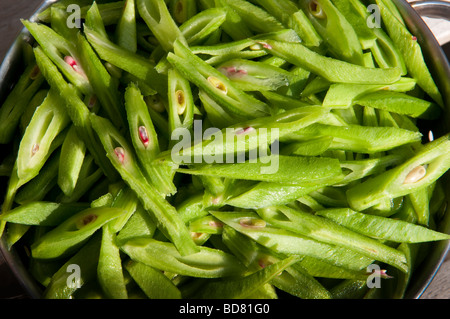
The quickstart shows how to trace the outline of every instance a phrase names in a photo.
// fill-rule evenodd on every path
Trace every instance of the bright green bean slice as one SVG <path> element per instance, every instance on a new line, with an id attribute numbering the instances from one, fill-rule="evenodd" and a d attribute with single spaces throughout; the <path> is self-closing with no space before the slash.
<path id="1" fill-rule="evenodd" d="M 178 172 L 187 174 L 212 176 L 239 179 L 282 183 L 292 185 L 313 186 L 335 177 L 339 177 L 342 173 L 341 169 L 337 160 L 330 158 L 302 157 L 296 157 L 272 155 L 261 160 L 265 161 L 268 160 L 270 165 L 260 162 L 245 161 L 245 163 L 227 164 L 212 164 L 189 168 L 185 169 L 181 168 L 177 169 Z"/>
<path id="2" fill-rule="evenodd" d="M 53 275 L 50 282 L 43 293 L 43 297 L 47 299 L 69 299 L 73 298 L 73 294 L 82 287 L 96 279 L 98 259 L 100 248 L 101 239 L 99 235 L 95 235 Z M 73 272 L 77 270 L 70 265 L 78 265 L 81 275 L 78 281 L 73 281 Z M 68 286 L 69 279 L 72 279 L 72 280 Z"/>
<path id="3" fill-rule="evenodd" d="M 278 256 L 264 248 L 248 237 L 238 232 L 234 229 L 228 226 L 224 226 L 223 230 L 222 239 L 224 243 L 249 269 L 249 271 L 257 271 L 277 261 L 284 259 L 284 256 Z M 330 298 L 328 291 L 314 278 L 310 275 L 301 266 L 299 261 L 289 267 L 284 271 L 270 281 L 271 284 L 288 293 L 303 299 L 310 299 L 317 298 L 326 299 Z"/>
<path id="4" fill-rule="evenodd" d="M 364 182 L 359 185 L 349 189 L 347 193 L 348 200 L 351 208 L 360 211 L 371 207 L 386 197 L 393 198 L 399 197 L 413 192 L 434 182 L 446 172 L 450 166 L 450 146 L 449 134 L 446 135 L 427 144 L 410 159 L 404 163 Z"/>
<path id="5" fill-rule="evenodd" d="M 74 192 L 86 153 L 86 147 L 84 143 L 78 135 L 75 127 L 71 126 L 61 148 L 61 152 L 58 175 L 58 185 L 64 193 L 65 195 L 70 196 Z"/>
<path id="6" fill-rule="evenodd" d="M 190 236 L 189 232 L 177 213 L 176 209 L 159 194 L 155 187 L 148 183 L 145 178 L 139 167 L 133 151 L 128 142 L 108 120 L 93 114 L 91 120 L 94 128 L 98 135 L 111 162 L 125 181 L 135 192 L 141 201 L 145 209 L 151 213 L 157 222 L 159 227 L 165 234 L 169 238 L 174 242 L 182 255 L 189 255 L 199 250 Z"/>
<path id="7" fill-rule="evenodd" d="M 97 230 L 108 222 L 124 213 L 123 209 L 104 207 L 97 208 L 89 208 L 71 217 L 55 228 L 44 235 L 37 241 L 32 244 L 31 250 L 33 258 L 42 259 L 50 259 L 61 258 L 71 254 Z"/>
<path id="8" fill-rule="evenodd" d="M 323 56 L 310 50 L 300 43 L 290 43 L 271 40 L 262 40 L 256 42 L 263 45 L 267 52 L 284 59 L 317 75 L 318 75 L 331 82 L 342 83 L 365 84 L 390 84 L 399 80 L 402 72 L 397 68 L 383 69 L 369 68 Z"/>
<path id="9" fill-rule="evenodd" d="M 258 210 L 258 214 L 265 220 L 273 225 L 299 234 L 304 235 L 319 241 L 351 249 L 356 251 L 367 257 L 387 263 L 405 272 L 407 271 L 405 263 L 407 258 L 399 251 L 353 231 L 349 231 L 345 228 L 314 215 L 297 210 L 284 206 L 276 206 Z"/>
<path id="10" fill-rule="evenodd" d="M 300 259 L 296 256 L 290 256 L 283 260 L 268 266 L 252 274 L 239 278 L 235 278 L 224 280 L 213 280 L 205 282 L 199 290 L 194 294 L 192 298 L 198 298 L 203 299 L 207 298 L 216 299 L 240 299 L 245 298 L 252 294 L 260 287 L 269 282 L 287 268 Z"/>
<path id="11" fill-rule="evenodd" d="M 331 0 L 309 0 L 307 1 L 300 1 L 300 5 L 310 20 L 316 30 L 323 39 L 332 55 L 350 63 L 357 65 L 364 65 L 363 60 L 363 51 L 356 32 L 352 25 L 348 21 L 345 17 L 335 6 Z M 345 33 L 345 37 L 341 36 Z"/>
<path id="12" fill-rule="evenodd" d="M 450 238 L 450 235 L 438 232 L 428 228 L 405 221 L 397 219 L 365 214 L 357 212 L 350 209 L 327 209 L 316 212 L 316 214 L 330 219 L 341 225 L 351 229 L 355 231 L 377 239 L 395 241 L 393 242 L 416 243 L 432 241 L 446 240 Z"/>
<path id="13" fill-rule="evenodd" d="M 345 268 L 345 269 L 358 271 L 370 264 L 372 259 L 363 256 L 350 250 L 337 246 L 319 242 L 304 236 L 282 229 L 272 226 L 260 218 L 256 213 L 250 212 L 235 212 L 211 211 L 211 214 L 227 225 L 248 236 L 260 244 L 280 254 L 306 256 L 321 260 L 328 264 Z"/>
<path id="14" fill-rule="evenodd" d="M 52 202 L 37 201 L 21 205 L 1 215 L 0 216 L 0 220 L 1 220 L 13 223 L 28 225 L 51 226 L 56 226 L 76 213 L 86 209 L 89 205 L 85 203 L 75 203 L 67 204 Z"/>
<path id="15" fill-rule="evenodd" d="M 139 286 L 150 299 L 181 299 L 181 293 L 177 287 L 172 283 L 169 278 L 160 271 L 148 266 L 143 263 L 130 260 L 125 265 L 126 269 Z"/>
<path id="16" fill-rule="evenodd" d="M 172 177 L 171 167 L 153 164 L 153 161 L 160 152 L 160 147 L 157 134 L 155 129 L 143 96 L 139 88 L 130 83 L 125 92 L 125 105 L 127 113 L 131 139 L 143 172 L 148 180 L 155 186 L 161 194 L 167 195 L 176 193 L 176 188 L 171 179 Z"/>
<path id="17" fill-rule="evenodd" d="M 137 0 L 137 8 L 140 14 L 163 48 L 165 51 L 172 51 L 175 40 L 183 41 L 185 44 L 186 41 L 180 30 L 177 26 L 170 13 L 164 0 Z"/>
<path id="18" fill-rule="evenodd" d="M 97 277 L 100 285 L 107 298 L 116 299 L 128 299 L 128 294 L 123 273 L 122 264 L 119 247 L 115 244 L 116 234 L 111 226 L 107 224 L 102 227 L 102 237 L 99 257 L 97 269 Z"/>
<path id="19" fill-rule="evenodd" d="M 296 133 L 286 137 L 281 141 L 303 141 L 312 137 L 325 136 L 333 136 L 333 142 L 329 149 L 347 150 L 356 152 L 371 154 L 392 149 L 396 147 L 413 143 L 421 140 L 421 133 L 393 127 L 372 127 L 356 125 L 339 126 L 322 124 L 316 123 L 300 130 Z"/>
<path id="20" fill-rule="evenodd" d="M 235 257 L 220 250 L 199 246 L 199 252 L 186 256 L 181 256 L 173 244 L 166 242 L 161 242 L 154 239 L 146 238 L 137 238 L 124 243 L 121 248 L 131 259 L 163 271 L 166 271 L 188 276 L 206 278 L 218 278 L 228 276 L 239 275 L 243 273 L 244 268 Z M 164 259 L 159 257 L 164 255 Z"/>
<path id="21" fill-rule="evenodd" d="M 394 6 L 390 1 L 382 0 L 377 0 L 376 2 L 380 10 L 381 15 L 389 35 L 396 46 L 403 56 L 408 71 L 422 89 L 429 94 L 432 99 L 439 105 L 444 106 L 442 96 L 432 77 L 424 60 L 422 50 L 418 42 L 416 37 L 412 35 L 402 22 L 395 17 L 392 10 L 388 9 L 390 4 Z"/>
<path id="22" fill-rule="evenodd" d="M 18 156 L 18 175 L 20 179 L 26 180 L 31 176 L 36 175 L 42 167 L 48 155 L 49 150 L 53 141 L 56 137 L 69 124 L 70 119 L 63 107 L 63 102 L 55 90 L 50 90 L 49 94 L 41 105 L 37 109 L 32 118 L 30 123 L 27 128 L 21 141 Z"/>
<path id="23" fill-rule="evenodd" d="M 417 118 L 431 120 L 437 119 L 441 113 L 441 109 L 437 104 L 399 92 L 383 92 L 370 93 L 362 96 L 356 99 L 354 103 L 361 105 L 406 115 L 413 118 Z"/>
<path id="24" fill-rule="evenodd" d="M 267 106 L 262 102 L 245 93 L 241 90 L 219 71 L 210 66 L 200 58 L 196 56 L 185 46 L 180 41 L 175 41 L 175 54 L 169 53 L 168 58 L 169 62 L 183 75 L 206 92 L 228 111 L 239 116 L 243 116 L 248 118 L 252 118 L 264 116 L 270 113 Z M 245 110 L 241 105 L 246 105 Z"/>

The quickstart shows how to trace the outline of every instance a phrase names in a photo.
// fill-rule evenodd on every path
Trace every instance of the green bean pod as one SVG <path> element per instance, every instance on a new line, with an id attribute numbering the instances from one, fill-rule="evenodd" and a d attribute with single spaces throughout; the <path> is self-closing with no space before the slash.
<path id="1" fill-rule="evenodd" d="M 263 246 L 272 250 L 276 253 L 288 255 L 296 255 L 312 257 L 331 265 L 341 267 L 347 270 L 355 271 L 359 271 L 371 263 L 372 259 L 365 257 L 358 253 L 341 247 L 320 242 L 292 232 L 272 226 L 263 220 L 255 212 L 237 212 L 211 211 L 212 215 L 217 218 L 225 224 L 244 234 Z"/>
<path id="2" fill-rule="evenodd" d="M 109 221 L 119 216 L 124 213 L 123 209 L 104 207 L 97 208 L 89 208 L 71 217 L 44 235 L 37 241 L 32 244 L 31 250 L 33 258 L 42 259 L 52 259 L 61 258 L 70 254 L 78 249 L 82 243 L 83 243 L 105 224 Z"/>
<path id="3" fill-rule="evenodd" d="M 316 212 L 316 214 L 330 219 L 343 226 L 365 235 L 373 238 L 401 243 L 419 243 L 423 242 L 444 240 L 449 239 L 449 235 L 429 229 L 423 226 L 406 221 L 390 218 L 380 216 L 370 215 L 343 208 L 344 209 L 327 209 Z"/>
<path id="4" fill-rule="evenodd" d="M 276 206 L 258 210 L 258 214 L 265 220 L 273 225 L 314 239 L 318 241 L 343 247 L 353 250 L 367 257 L 387 263 L 405 272 L 407 271 L 405 256 L 399 251 L 386 245 L 382 244 L 375 240 L 361 235 L 358 233 L 347 229 L 320 217 L 284 206 Z"/>
<path id="5" fill-rule="evenodd" d="M 186 42 L 184 37 L 170 13 L 164 0 L 137 0 L 137 8 L 140 14 L 164 50 L 168 52 L 173 50 L 175 40 Z"/>
<path id="6" fill-rule="evenodd" d="M 219 71 L 210 66 L 200 58 L 196 56 L 185 46 L 180 41 L 175 41 L 175 54 L 169 53 L 168 60 L 181 74 L 205 91 L 228 111 L 239 116 L 243 116 L 251 118 L 264 116 L 269 114 L 268 107 L 262 102 L 245 93 L 241 90 Z M 242 108 L 242 105 L 247 105 L 246 109 Z"/>
<path id="7" fill-rule="evenodd" d="M 116 174 L 111 165 L 98 146 L 99 143 L 93 131 L 89 121 L 89 115 L 90 111 L 84 102 L 80 99 L 79 94 L 76 88 L 66 82 L 62 75 L 51 61 L 45 54 L 39 46 L 34 51 L 37 63 L 40 67 L 41 71 L 51 87 L 57 90 L 66 103 L 67 109 L 67 113 L 75 126 L 79 135 L 83 140 L 87 148 L 94 158 L 105 174 L 107 176 L 113 180 Z"/>
<path id="8" fill-rule="evenodd" d="M 449 136 L 448 134 L 427 144 L 410 159 L 404 163 L 364 182 L 359 185 L 349 189 L 347 194 L 350 207 L 358 211 L 371 207 L 384 198 L 388 197 L 393 198 L 408 194 L 427 186 L 434 182 L 448 170 L 450 166 L 449 145 Z"/>
<path id="9" fill-rule="evenodd" d="M 202 299 L 206 298 L 217 299 L 240 299 L 245 298 L 252 294 L 260 287 L 271 281 L 274 278 L 298 260 L 299 256 L 290 256 L 283 260 L 268 266 L 252 274 L 239 278 L 212 280 L 205 282 L 199 290 L 192 295 L 192 298 L 197 298 Z"/>
<path id="10" fill-rule="evenodd" d="M 19 206 L 1 215 L 0 216 L 0 220 L 18 224 L 44 226 L 54 227 L 58 225 L 68 218 L 81 211 L 86 209 L 90 206 L 85 203 L 72 203 L 68 204 L 44 201 L 33 201 Z"/>
<path id="11" fill-rule="evenodd" d="M 323 56 L 309 49 L 300 43 L 291 43 L 269 40 L 261 40 L 258 43 L 262 44 L 268 53 L 282 58 L 291 63 L 322 77 L 330 82 L 341 83 L 368 84 L 391 84 L 399 80 L 402 72 L 397 68 L 382 69 L 376 68 L 370 68 Z"/>
<path id="12" fill-rule="evenodd" d="M 27 180 L 31 176 L 35 176 L 40 170 L 44 164 L 47 157 L 53 141 L 60 132 L 63 131 L 70 121 L 69 117 L 63 108 L 63 102 L 55 90 L 51 90 L 42 104 L 38 107 L 31 120 L 25 132 L 20 144 L 17 161 L 18 175 L 20 179 Z"/>
<path id="13" fill-rule="evenodd" d="M 82 287 L 96 279 L 98 259 L 100 248 L 101 238 L 100 234 L 94 234 L 92 238 L 75 254 L 63 265 L 58 270 L 51 278 L 51 279 L 43 293 L 43 297 L 49 299 L 69 299 L 73 298 L 73 294 Z M 78 266 L 79 274 L 79 281 L 76 276 L 77 270 L 76 266 Z"/>
<path id="14" fill-rule="evenodd" d="M 147 182 L 137 163 L 133 150 L 127 141 L 108 120 L 92 114 L 91 119 L 94 128 L 101 140 L 108 157 L 112 163 L 124 180 L 135 192 L 141 201 L 145 209 L 148 210 L 158 223 L 158 227 L 163 231 L 165 235 L 173 241 L 182 255 L 189 255 L 199 250 L 193 241 L 185 225 L 181 220 L 177 213 L 175 208 L 168 203 L 158 192 L 155 187 Z"/>
<path id="15" fill-rule="evenodd" d="M 125 265 L 126 269 L 139 286 L 144 292 L 148 298 L 153 299 L 181 299 L 181 293 L 180 291 L 167 276 L 160 271 L 153 268 L 143 263 L 130 260 Z"/>
<path id="16" fill-rule="evenodd" d="M 381 16 L 386 27 L 388 33 L 394 43 L 403 56 L 408 71 L 414 79 L 416 79 L 417 83 L 435 102 L 441 106 L 445 105 L 444 104 L 442 96 L 432 77 L 424 60 L 422 50 L 417 41 L 417 38 L 411 34 L 404 24 L 393 14 L 389 7 L 391 5 L 395 7 L 390 1 L 384 0 L 377 0 L 376 2 L 380 10 Z"/>
<path id="17" fill-rule="evenodd" d="M 223 251 L 202 246 L 200 246 L 198 252 L 187 256 L 181 256 L 173 244 L 167 242 L 163 242 L 148 238 L 137 238 L 124 243 L 121 248 L 131 259 L 140 262 L 157 269 L 182 275 L 205 278 L 216 278 L 240 275 L 245 269 L 234 256 Z M 166 256 L 161 259 L 160 256 Z"/>
<path id="18" fill-rule="evenodd" d="M 333 136 L 333 142 L 329 149 L 334 149 L 351 151 L 359 153 L 366 153 L 371 154 L 392 149 L 396 147 L 409 144 L 420 141 L 421 137 L 421 133 L 393 127 L 371 127 L 358 125 L 336 126 L 316 123 L 299 130 L 297 133 L 285 137 L 280 141 L 303 141 L 312 137 L 325 136 Z"/>
<path id="19" fill-rule="evenodd" d="M 171 168 L 163 165 L 155 165 L 153 162 L 160 152 L 158 137 L 156 132 L 146 104 L 139 88 L 132 84 L 126 89 L 125 96 L 125 105 L 127 113 L 131 139 L 138 159 L 143 172 L 146 177 L 160 193 L 165 195 L 172 194 L 177 191 L 174 184 L 173 185 Z"/>
<path id="20" fill-rule="evenodd" d="M 302 1 L 299 3 L 318 33 L 323 39 L 326 44 L 327 48 L 333 56 L 337 57 L 342 60 L 356 65 L 364 65 L 363 58 L 363 51 L 359 39 L 355 30 L 345 17 L 330 0 L 310 0 L 306 1 Z M 341 36 L 345 33 L 345 37 Z"/>
<path id="21" fill-rule="evenodd" d="M 86 147 L 84 143 L 78 135 L 75 127 L 71 126 L 61 148 L 61 152 L 58 176 L 58 185 L 64 193 L 65 195 L 70 196 L 73 192 L 76 186 L 82 165 L 85 157 Z"/>
<path id="22" fill-rule="evenodd" d="M 37 65 L 35 64 L 27 67 L 12 90 L 7 97 L 0 109 L 0 144 L 8 144 L 13 138 L 21 117 L 27 105 L 31 100 L 33 96 L 39 89 L 45 80 Z"/>
<path id="23" fill-rule="evenodd" d="M 119 249 L 115 242 L 116 234 L 109 223 L 102 227 L 102 237 L 99 257 L 97 269 L 97 277 L 100 285 L 107 298 L 116 299 L 127 299 L 128 297 L 122 266 L 122 262 Z"/>

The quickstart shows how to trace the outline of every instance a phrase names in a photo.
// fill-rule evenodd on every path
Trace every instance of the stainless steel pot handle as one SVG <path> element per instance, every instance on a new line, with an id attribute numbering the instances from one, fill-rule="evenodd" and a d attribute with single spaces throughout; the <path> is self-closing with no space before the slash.
<path id="1" fill-rule="evenodd" d="M 418 13 L 424 20 L 430 28 L 441 46 L 449 42 L 450 42 L 450 1 L 425 1 L 407 0 L 410 4 Z"/>

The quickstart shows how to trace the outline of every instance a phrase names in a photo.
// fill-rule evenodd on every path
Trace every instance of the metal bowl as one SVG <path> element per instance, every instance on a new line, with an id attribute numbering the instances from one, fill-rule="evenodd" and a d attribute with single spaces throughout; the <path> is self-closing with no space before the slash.
<path id="1" fill-rule="evenodd" d="M 446 108 L 442 118 L 433 124 L 433 131 L 437 137 L 450 131 L 450 65 L 436 38 L 422 19 L 419 13 L 440 17 L 448 19 L 450 10 L 450 3 L 442 1 L 418 1 L 410 0 L 412 5 L 405 0 L 393 0 L 411 32 L 416 36 L 421 46 L 429 68 L 443 96 Z M 422 295 L 433 279 L 445 258 L 450 246 L 450 240 L 430 243 L 429 255 L 417 268 L 411 277 L 410 284 L 405 295 L 405 299 L 417 299 Z M 32 38 L 26 29 L 23 29 L 6 55 L 0 70 L 0 105 L 5 100 L 11 88 L 23 71 L 23 54 L 24 43 L 31 42 Z M 8 251 L 4 238 L 0 242 L 0 250 L 6 262 L 29 298 L 40 299 L 42 294 L 42 288 L 34 279 L 28 271 L 20 252 L 15 247 Z M 447 205 L 444 217 L 437 225 L 437 230 L 450 234 L 450 206 Z M 58 0 L 45 0 L 29 20 L 35 21 L 37 14 Z M 450 198 L 450 172 L 443 176 L 446 194 L 446 198 Z"/>

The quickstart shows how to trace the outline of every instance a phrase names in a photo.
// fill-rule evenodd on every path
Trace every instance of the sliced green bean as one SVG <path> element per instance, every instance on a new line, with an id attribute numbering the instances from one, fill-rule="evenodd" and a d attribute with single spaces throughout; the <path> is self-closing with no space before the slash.
<path id="1" fill-rule="evenodd" d="M 191 237 L 185 225 L 177 214 L 176 209 L 165 200 L 152 185 L 147 182 L 137 164 L 134 153 L 128 143 L 111 123 L 107 120 L 92 114 L 91 119 L 94 128 L 100 138 L 109 159 L 125 181 L 134 190 L 144 206 L 153 216 L 157 222 L 159 227 L 167 237 L 171 239 L 176 245 L 182 255 L 188 255 L 196 252 L 198 249 Z"/>
<path id="2" fill-rule="evenodd" d="M 37 201 L 21 205 L 1 215 L 0 214 L 0 219 L 12 223 L 28 225 L 51 226 L 56 226 L 73 215 L 89 207 L 89 205 L 85 203 L 75 203 L 67 204 L 52 202 Z"/>
<path id="3" fill-rule="evenodd" d="M 306 256 L 321 260 L 325 263 L 341 267 L 345 269 L 358 271 L 364 268 L 373 260 L 363 256 L 350 250 L 333 245 L 322 243 L 301 235 L 282 229 L 272 226 L 260 218 L 256 213 L 250 212 L 239 212 L 211 211 L 211 214 L 227 225 L 248 236 L 260 244 L 280 254 Z"/>
<path id="4" fill-rule="evenodd" d="M 408 194 L 427 186 L 434 182 L 448 170 L 450 166 L 449 146 L 450 142 L 448 134 L 427 144 L 411 158 L 404 163 L 364 182 L 359 185 L 349 189 L 347 193 L 350 207 L 359 211 L 370 207 L 374 205 L 379 201 L 386 197 L 393 198 Z"/>
<path id="5" fill-rule="evenodd" d="M 177 169 L 178 172 L 187 174 L 212 176 L 239 179 L 260 181 L 282 183 L 289 185 L 313 186 L 335 177 L 341 176 L 342 172 L 338 161 L 330 158 L 298 157 L 280 156 L 274 155 L 269 157 L 269 161 L 274 161 L 270 165 L 277 161 L 277 168 L 269 167 L 266 163 L 247 161 L 245 163 L 227 164 L 212 164 L 189 168 L 185 169 L 181 168 Z M 293 171 L 291 167 L 296 167 L 297 169 Z"/>
<path id="6" fill-rule="evenodd" d="M 228 226 L 224 226 L 222 238 L 226 246 L 252 271 L 256 271 L 282 259 L 282 256 L 278 256 L 259 245 L 251 239 Z M 307 273 L 305 269 L 297 262 L 289 267 L 269 282 L 276 287 L 294 296 L 304 299 L 313 299 L 315 298 L 326 299 L 330 298 L 329 293 L 317 280 Z"/>
<path id="7" fill-rule="evenodd" d="M 45 79 L 36 64 L 27 67 L 10 93 L 7 97 L 0 109 L 0 143 L 7 144 L 12 141 L 13 138 L 21 117 L 25 109 L 35 93 L 39 90 Z"/>
<path id="8" fill-rule="evenodd" d="M 42 259 L 50 259 L 61 258 L 68 255 L 74 251 L 100 228 L 109 221 L 119 216 L 124 213 L 123 209 L 103 207 L 97 208 L 89 208 L 71 217 L 44 235 L 37 241 L 32 244 L 31 250 L 33 258 Z"/>
<path id="9" fill-rule="evenodd" d="M 385 92 L 383 91 L 374 93 L 366 94 L 356 99 L 354 103 L 361 105 L 406 115 L 410 117 L 430 120 L 437 119 L 441 113 L 441 108 L 435 103 L 411 96 L 407 94 L 399 92 Z"/>
<path id="10" fill-rule="evenodd" d="M 112 227 L 107 224 L 102 227 L 102 238 L 98 263 L 97 270 L 97 277 L 100 285 L 107 298 L 116 299 L 127 299 L 128 297 L 122 266 L 122 262 L 119 249 L 115 242 L 116 235 Z"/>
<path id="11" fill-rule="evenodd" d="M 332 82 L 341 83 L 368 84 L 390 84 L 399 80 L 402 72 L 397 68 L 383 69 L 373 68 L 369 68 L 323 56 L 309 49 L 300 43 L 290 43 L 271 40 L 261 40 L 258 43 L 263 45 L 267 52 L 284 59 L 292 63 L 326 79 Z"/>
<path id="12" fill-rule="evenodd" d="M 47 157 L 53 141 L 60 132 L 64 130 L 71 120 L 63 108 L 63 102 L 55 90 L 51 90 L 42 104 L 38 107 L 31 120 L 23 136 L 19 149 L 17 165 L 19 179 L 28 180 L 31 176 L 35 176 L 40 170 L 44 164 Z"/>
<path id="13" fill-rule="evenodd" d="M 58 185 L 64 193 L 65 195 L 70 196 L 75 189 L 83 162 L 85 157 L 86 147 L 84 143 L 78 135 L 75 127 L 71 126 L 61 148 L 61 152 L 58 175 Z"/>
<path id="14" fill-rule="evenodd" d="M 405 221 L 396 219 L 366 214 L 343 208 L 344 209 L 329 209 L 318 211 L 316 214 L 320 215 L 335 221 L 337 223 L 357 232 L 373 238 L 384 240 L 388 240 L 401 243 L 417 243 L 431 241 L 436 241 L 450 239 L 449 235 L 435 231 L 431 229 Z"/>
<path id="15" fill-rule="evenodd" d="M 116 243 L 121 246 L 129 240 L 137 238 L 152 238 L 156 230 L 156 225 L 153 221 L 148 213 L 143 209 L 142 205 L 139 204 L 132 216 L 128 219 L 126 223 L 123 227 L 118 234 L 116 238 Z"/>
<path id="16" fill-rule="evenodd" d="M 390 37 L 403 56 L 408 71 L 414 79 L 416 79 L 418 85 L 438 104 L 442 106 L 444 105 L 442 96 L 432 77 L 424 60 L 422 50 L 418 42 L 416 37 L 411 34 L 404 24 L 395 17 L 392 10 L 389 9 L 389 4 L 395 7 L 393 4 L 385 0 L 377 0 L 376 2 L 380 10 L 381 16 Z"/>
<path id="17" fill-rule="evenodd" d="M 233 114 L 253 118 L 268 115 L 269 111 L 267 105 L 242 91 L 219 71 L 210 66 L 198 57 L 193 54 L 189 49 L 180 42 L 176 40 L 175 45 L 175 54 L 169 53 L 168 60 L 180 73 L 206 92 L 227 110 Z M 243 110 L 242 105 L 248 106 Z"/>
<path id="18" fill-rule="evenodd" d="M 89 110 L 88 108 L 79 97 L 77 90 L 65 81 L 62 75 L 51 61 L 45 54 L 40 47 L 34 49 L 37 62 L 41 70 L 51 87 L 55 88 L 60 93 L 61 97 L 65 100 L 67 108 L 67 113 L 70 117 L 74 125 L 77 129 L 79 135 L 85 143 L 86 147 L 95 159 L 97 163 L 109 178 L 114 179 L 116 174 L 104 154 L 100 152 L 101 148 L 97 147 L 99 143 L 93 131 L 89 121 Z"/>
<path id="19" fill-rule="evenodd" d="M 325 136 L 333 136 L 333 142 L 330 149 L 346 150 L 351 151 L 370 154 L 388 150 L 396 147 L 413 143 L 421 140 L 421 133 L 393 127 L 368 127 L 357 125 L 338 126 L 332 125 L 328 125 L 316 123 L 300 130 L 296 133 L 285 137 L 281 141 L 303 141 L 312 137 Z"/>
<path id="20" fill-rule="evenodd" d="M 284 206 L 277 206 L 258 210 L 258 214 L 265 220 L 273 225 L 314 239 L 325 243 L 332 244 L 354 250 L 367 257 L 387 263 L 405 272 L 407 271 L 405 256 L 399 251 L 353 231 L 347 229 L 320 217 Z"/>
<path id="21" fill-rule="evenodd" d="M 82 287 L 96 279 L 98 259 L 100 250 L 101 236 L 95 234 L 90 240 L 53 275 L 50 282 L 43 293 L 43 297 L 49 299 L 69 299 L 73 298 L 73 294 Z M 79 280 L 76 280 L 77 277 L 72 274 L 78 270 L 72 266 L 77 265 L 80 272 Z M 76 281 L 73 280 L 74 276 Z"/>
<path id="22" fill-rule="evenodd" d="M 241 0 L 222 0 L 239 14 L 243 20 L 251 30 L 257 33 L 261 33 L 279 31 L 285 28 L 280 21 L 263 9 L 247 1 Z"/>
<path id="23" fill-rule="evenodd" d="M 153 164 L 153 160 L 160 154 L 160 148 L 156 132 L 146 104 L 139 88 L 132 84 L 125 90 L 125 105 L 127 113 L 131 139 L 143 172 L 147 178 L 161 194 L 168 195 L 176 192 L 176 188 L 171 179 L 172 177 L 171 167 Z"/>
<path id="24" fill-rule="evenodd" d="M 363 51 L 356 32 L 352 25 L 348 21 L 345 17 L 335 6 L 331 0 L 310 0 L 308 1 L 301 1 L 300 5 L 317 31 L 323 39 L 332 55 L 338 57 L 344 61 L 357 65 L 364 65 L 363 58 Z M 345 33 L 345 37 L 341 36 Z"/>
<path id="25" fill-rule="evenodd" d="M 198 298 L 202 299 L 206 298 L 217 299 L 240 299 L 245 298 L 252 294 L 260 287 L 269 282 L 288 267 L 300 259 L 296 256 L 290 256 L 283 260 L 268 266 L 252 274 L 243 277 L 224 280 L 212 280 L 204 283 L 204 284 L 197 292 L 193 294 L 192 298 Z"/>
<path id="26" fill-rule="evenodd" d="M 344 108 L 349 107 L 357 103 L 358 98 L 362 97 L 368 94 L 385 90 L 388 91 L 407 92 L 413 90 L 415 86 L 415 80 L 408 78 L 402 78 L 398 81 L 389 85 L 380 85 L 362 84 L 358 85 L 352 84 L 332 84 L 327 92 L 322 105 L 333 108 Z"/>
<path id="27" fill-rule="evenodd" d="M 173 19 L 164 0 L 137 0 L 137 8 L 140 14 L 158 41 L 165 51 L 173 51 L 173 47 L 175 40 L 184 41 L 182 42 L 187 43 L 183 35 Z"/>
<path id="28" fill-rule="evenodd" d="M 217 278 L 242 274 L 245 268 L 239 263 L 235 257 L 220 250 L 200 246 L 198 252 L 187 256 L 181 256 L 173 244 L 167 242 L 163 242 L 148 238 L 137 238 L 126 242 L 121 248 L 131 259 L 163 271 L 166 271 L 188 276 L 206 278 Z M 163 259 L 158 256 L 165 256 Z"/>
<path id="29" fill-rule="evenodd" d="M 116 30 L 116 34 L 117 44 L 122 47 L 134 53 L 137 51 L 137 42 L 136 19 L 136 15 L 135 0 L 125 0 L 124 6 L 123 13 L 117 25 Z"/>
<path id="30" fill-rule="evenodd" d="M 141 56 L 133 53 L 115 44 L 97 32 L 85 27 L 84 32 L 86 37 L 97 53 L 100 57 L 102 59 L 109 62 L 113 65 L 126 71 L 135 76 L 146 83 L 160 94 L 165 94 L 167 91 L 167 81 L 166 77 L 155 70 L 155 65 L 148 60 Z"/>
<path id="31" fill-rule="evenodd" d="M 130 260 L 125 265 L 126 269 L 139 286 L 144 292 L 148 298 L 153 299 L 181 299 L 181 293 L 177 287 L 172 283 L 169 278 L 160 271 L 148 266 L 143 263 Z"/>

